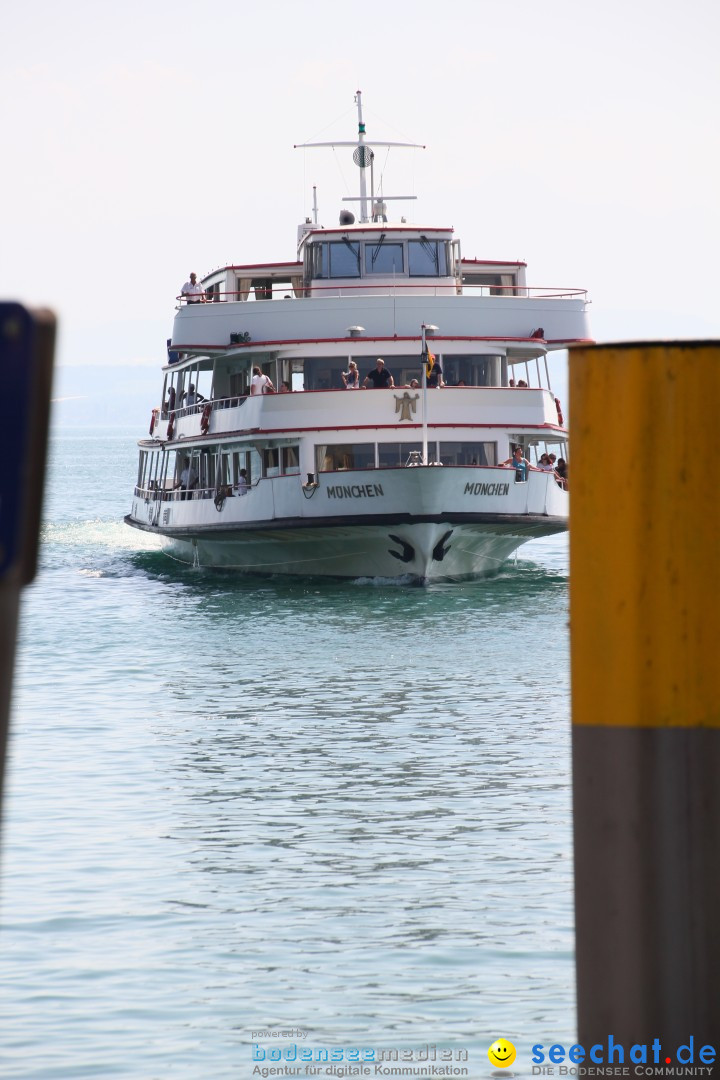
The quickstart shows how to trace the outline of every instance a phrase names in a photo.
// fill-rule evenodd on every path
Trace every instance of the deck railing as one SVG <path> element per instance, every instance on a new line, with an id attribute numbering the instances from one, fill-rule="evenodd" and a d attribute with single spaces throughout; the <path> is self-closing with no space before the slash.
<path id="1" fill-rule="evenodd" d="M 153 486 L 147 487 L 134 487 L 134 494 L 146 502 L 158 501 L 163 502 L 198 500 L 213 498 L 218 494 L 218 490 L 215 486 L 202 488 L 198 487 L 188 489 L 184 488 L 178 488 L 174 486 L 168 487 Z M 222 485 L 223 489 L 230 488 L 235 495 L 235 487 L 229 485 Z M 257 481 L 253 484 L 249 484 L 247 492 L 257 485 Z"/>
<path id="2" fill-rule="evenodd" d="M 247 291 L 214 291 L 202 300 L 187 301 L 187 297 L 180 295 L 176 297 L 178 307 L 195 306 L 199 303 L 258 302 L 274 299 L 311 299 L 326 296 L 353 296 L 361 292 L 367 295 L 392 296 L 400 293 L 407 295 L 409 290 L 427 295 L 448 295 L 454 288 L 458 295 L 486 296 L 540 300 L 575 299 L 586 299 L 588 290 L 572 287 L 547 287 L 458 283 L 451 280 L 429 284 L 417 283 L 411 279 L 405 278 L 394 283 L 366 283 L 360 278 L 357 283 L 351 283 L 346 278 L 344 284 L 314 284 L 304 287 L 298 293 L 288 292 L 287 286 L 269 287 L 257 291 L 253 294 Z"/>

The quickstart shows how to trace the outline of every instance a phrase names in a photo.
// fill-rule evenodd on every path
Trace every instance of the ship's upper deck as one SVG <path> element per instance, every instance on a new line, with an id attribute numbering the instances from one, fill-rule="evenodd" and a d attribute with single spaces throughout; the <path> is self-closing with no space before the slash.
<path id="1" fill-rule="evenodd" d="M 352 147 L 360 184 L 360 195 L 342 200 L 359 205 L 359 222 L 352 211 L 343 208 L 336 224 L 324 225 L 317 221 L 317 210 L 297 228 L 297 258 L 283 262 L 226 264 L 203 276 L 203 299 L 179 297 L 170 349 L 177 356 L 188 358 L 255 354 L 268 360 L 340 353 L 361 358 L 379 349 L 391 353 L 396 345 L 405 353 L 409 341 L 419 340 L 421 325 L 434 325 L 439 349 L 451 341 L 453 353 L 490 353 L 510 359 L 542 356 L 548 350 L 588 339 L 585 289 L 529 286 L 524 260 L 465 259 L 453 226 L 388 219 L 388 202 L 393 207 L 415 197 L 379 194 L 375 187 L 372 149 L 367 142 L 358 90 L 358 136 L 353 142 L 300 144 L 305 147 Z M 376 147 L 407 147 L 419 144 L 373 142 Z"/>

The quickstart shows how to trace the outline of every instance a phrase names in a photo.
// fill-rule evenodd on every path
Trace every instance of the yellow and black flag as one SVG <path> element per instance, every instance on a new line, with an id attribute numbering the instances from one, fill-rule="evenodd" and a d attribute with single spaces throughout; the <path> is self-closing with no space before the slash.
<path id="1" fill-rule="evenodd" d="M 425 361 L 426 369 L 426 376 L 429 377 L 432 371 L 433 367 L 435 363 L 435 357 L 430 351 L 429 347 L 426 347 Z"/>

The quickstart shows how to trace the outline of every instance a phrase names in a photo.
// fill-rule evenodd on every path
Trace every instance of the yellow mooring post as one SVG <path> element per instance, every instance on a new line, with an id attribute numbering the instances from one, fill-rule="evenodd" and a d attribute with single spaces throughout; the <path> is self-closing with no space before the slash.
<path id="1" fill-rule="evenodd" d="M 699 1049 L 710 1044 L 720 1054 L 720 454 L 713 444 L 720 413 L 720 342 L 678 342 L 578 347 L 570 354 L 570 407 L 574 440 L 569 475 L 574 831 L 579 1042 L 586 1048 L 612 1039 L 624 1045 L 626 1066 L 631 1046 L 660 1040 L 660 1055 L 649 1050 L 648 1064 L 664 1068 L 687 1065 L 691 1035 L 695 1067 L 711 1064 Z"/>

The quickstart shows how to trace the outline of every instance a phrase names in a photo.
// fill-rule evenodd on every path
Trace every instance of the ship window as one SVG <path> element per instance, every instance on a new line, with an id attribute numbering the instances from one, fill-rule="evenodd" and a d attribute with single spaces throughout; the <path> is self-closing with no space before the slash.
<path id="1" fill-rule="evenodd" d="M 360 277 L 360 244 L 346 239 L 339 242 L 333 242 L 329 244 L 330 260 L 330 278 L 349 278 Z"/>
<path id="2" fill-rule="evenodd" d="M 255 449 L 246 451 L 237 451 L 233 452 L 232 478 L 234 485 L 238 482 L 241 468 L 246 470 L 246 481 L 250 484 L 253 476 L 257 477 L 261 475 L 259 456 Z"/>
<path id="3" fill-rule="evenodd" d="M 348 355 L 337 357 L 314 357 L 305 359 L 303 363 L 303 384 L 305 390 L 345 389 L 340 375 L 342 371 L 347 371 L 348 363 Z"/>
<path id="4" fill-rule="evenodd" d="M 192 465 L 197 467 L 199 475 L 199 487 L 205 491 L 210 488 L 214 488 L 214 480 L 215 470 L 214 455 L 208 451 L 203 451 L 198 455 L 193 452 Z"/>
<path id="5" fill-rule="evenodd" d="M 216 475 L 216 489 L 224 485 L 228 485 L 233 482 L 232 471 L 232 460 L 233 456 L 231 451 L 222 451 L 218 457 Z"/>
<path id="6" fill-rule="evenodd" d="M 497 386 L 501 385 L 502 357 L 498 355 L 472 355 L 444 354 L 442 360 L 444 379 L 449 385 L 482 386 Z"/>
<path id="7" fill-rule="evenodd" d="M 365 243 L 365 274 L 404 274 L 403 244 L 399 243 L 384 243 L 384 235 L 375 243 Z"/>
<path id="8" fill-rule="evenodd" d="M 269 448 L 264 450 L 262 456 L 263 464 L 262 475 L 265 477 L 272 477 L 280 475 L 279 449 L 275 448 Z"/>
<path id="9" fill-rule="evenodd" d="M 497 458 L 497 444 L 493 442 L 440 442 L 439 447 L 440 451 L 439 460 L 445 465 L 468 466 L 491 466 L 496 464 Z"/>
<path id="10" fill-rule="evenodd" d="M 248 480 L 249 481 L 251 477 L 260 477 L 262 474 L 262 461 L 261 454 L 254 448 L 249 452 L 247 460 Z"/>
<path id="11" fill-rule="evenodd" d="M 416 452 L 422 453 L 422 442 L 406 442 L 402 443 L 378 443 L 378 459 L 379 467 L 389 468 L 405 466 L 411 453 Z M 435 460 L 435 442 L 428 444 L 428 454 L 429 460 Z"/>
<path id="12" fill-rule="evenodd" d="M 485 273 L 469 270 L 463 273 L 462 280 L 464 286 L 486 288 L 490 295 L 517 295 L 515 274 Z"/>
<path id="13" fill-rule="evenodd" d="M 410 276 L 421 276 L 425 277 L 442 276 L 447 276 L 447 244 L 442 241 L 433 241 L 423 238 L 418 241 L 408 241 L 408 260 Z"/>
<path id="14" fill-rule="evenodd" d="M 319 242 L 311 245 L 308 258 L 311 278 L 323 278 L 327 276 L 327 244 Z"/>
<path id="15" fill-rule="evenodd" d="M 375 444 L 340 444 L 321 446 L 316 447 L 317 472 L 356 470 L 354 469 L 367 469 L 375 467 Z"/>
<path id="16" fill-rule="evenodd" d="M 282 447 L 281 455 L 282 473 L 286 475 L 299 473 L 299 446 Z"/>

